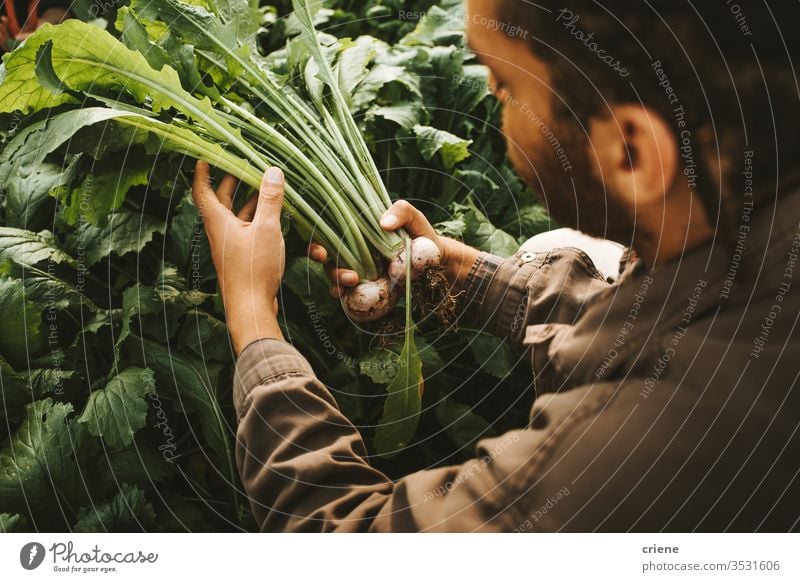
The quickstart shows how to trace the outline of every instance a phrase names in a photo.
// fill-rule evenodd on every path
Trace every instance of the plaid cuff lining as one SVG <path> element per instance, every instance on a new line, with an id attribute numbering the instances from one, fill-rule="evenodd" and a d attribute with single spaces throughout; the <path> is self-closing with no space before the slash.
<path id="1" fill-rule="evenodd" d="M 502 258 L 486 253 L 478 258 L 473 265 L 468 275 L 464 284 L 462 296 L 462 312 L 467 319 L 472 320 L 476 320 L 485 301 L 487 292 L 493 279 L 503 260 Z"/>

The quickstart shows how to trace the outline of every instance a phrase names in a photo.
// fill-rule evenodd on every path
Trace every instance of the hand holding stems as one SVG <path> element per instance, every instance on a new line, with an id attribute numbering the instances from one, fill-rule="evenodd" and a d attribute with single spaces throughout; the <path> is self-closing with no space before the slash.
<path id="1" fill-rule="evenodd" d="M 478 250 L 452 239 L 439 236 L 423 213 L 406 201 L 398 201 L 381 217 L 380 226 L 387 231 L 397 231 L 403 229 L 413 238 L 426 237 L 433 241 L 438 247 L 441 253 L 441 265 L 445 267 L 447 276 L 451 284 L 457 289 L 464 283 L 472 266 L 481 254 Z M 329 264 L 326 268 L 332 282 L 331 293 L 334 297 L 341 297 L 346 290 L 359 285 L 359 277 L 354 271 L 338 268 Z M 313 243 L 309 248 L 309 258 L 325 264 L 328 260 L 326 249 Z"/>
<path id="2" fill-rule="evenodd" d="M 203 219 L 210 245 L 213 263 L 216 269 L 230 334 L 237 355 L 250 343 L 259 339 L 269 338 L 284 340 L 277 319 L 278 308 L 277 297 L 285 267 L 285 251 L 280 220 L 284 193 L 284 174 L 279 168 L 269 168 L 264 176 L 259 194 L 248 202 L 236 216 L 232 213 L 233 197 L 238 182 L 231 176 L 224 177 L 216 193 L 210 184 L 208 163 L 197 162 L 192 196 Z"/>

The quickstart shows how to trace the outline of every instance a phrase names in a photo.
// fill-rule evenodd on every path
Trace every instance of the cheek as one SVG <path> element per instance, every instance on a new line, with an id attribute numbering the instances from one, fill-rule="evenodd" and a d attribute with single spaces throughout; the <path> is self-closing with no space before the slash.
<path id="1" fill-rule="evenodd" d="M 535 146 L 530 120 L 526 118 L 518 108 L 509 106 L 505 106 L 503 112 L 503 132 L 506 138 L 508 149 L 508 155 L 517 170 L 525 173 L 529 172 Z"/>

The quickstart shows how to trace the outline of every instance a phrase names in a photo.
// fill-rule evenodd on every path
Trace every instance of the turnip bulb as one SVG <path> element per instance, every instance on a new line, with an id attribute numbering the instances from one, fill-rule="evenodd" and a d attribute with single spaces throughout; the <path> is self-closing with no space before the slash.
<path id="1" fill-rule="evenodd" d="M 342 303 L 345 311 L 352 320 L 363 323 L 374 322 L 388 315 L 395 306 L 398 299 L 398 292 L 387 277 L 361 284 L 347 291 L 342 297 Z"/>
<path id="2" fill-rule="evenodd" d="M 411 252 L 412 256 L 411 269 L 412 267 L 412 280 L 416 280 L 427 268 L 434 266 L 439 265 L 441 260 L 441 252 L 438 246 L 430 239 L 426 237 L 420 237 L 413 240 Z M 404 248 L 390 264 L 388 269 L 389 279 L 397 285 L 404 286 L 406 274 L 406 252 Z"/>

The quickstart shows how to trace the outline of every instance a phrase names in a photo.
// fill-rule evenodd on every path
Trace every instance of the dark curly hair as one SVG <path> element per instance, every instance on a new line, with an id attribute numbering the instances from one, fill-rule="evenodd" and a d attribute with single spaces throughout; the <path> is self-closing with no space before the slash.
<path id="1" fill-rule="evenodd" d="M 613 0 L 535 0 L 497 0 L 498 15 L 519 38 L 518 29 L 524 30 L 534 53 L 550 65 L 556 90 L 571 108 L 556 102 L 558 116 L 575 116 L 584 124 L 590 117 L 608 115 L 608 103 L 639 102 L 661 114 L 673 128 L 680 145 L 690 134 L 697 170 L 695 190 L 713 223 L 724 233 L 733 235 L 743 205 L 745 152 L 754 152 L 751 159 L 756 207 L 775 202 L 777 197 L 800 184 L 800 89 L 795 67 L 800 64 L 800 35 L 792 28 L 800 23 L 800 0 Z M 707 158 L 716 160 L 717 150 L 723 163 L 717 171 Z M 700 136 L 709 136 L 710 145 L 702 146 Z M 675 112 L 682 107 L 680 120 Z"/>

